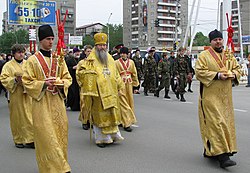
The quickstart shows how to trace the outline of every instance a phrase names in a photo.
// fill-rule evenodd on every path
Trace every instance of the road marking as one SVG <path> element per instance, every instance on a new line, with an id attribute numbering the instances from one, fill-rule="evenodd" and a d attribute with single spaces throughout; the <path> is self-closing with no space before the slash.
<path id="1" fill-rule="evenodd" d="M 246 110 L 238 109 L 234 109 L 234 111 L 243 112 L 245 113 L 249 111 Z"/>
<path id="2" fill-rule="evenodd" d="M 183 102 L 181 103 L 189 104 L 193 104 L 193 102 Z"/>
<path id="3" fill-rule="evenodd" d="M 168 101 L 172 101 L 172 99 L 169 99 L 163 98 L 163 100 Z"/>

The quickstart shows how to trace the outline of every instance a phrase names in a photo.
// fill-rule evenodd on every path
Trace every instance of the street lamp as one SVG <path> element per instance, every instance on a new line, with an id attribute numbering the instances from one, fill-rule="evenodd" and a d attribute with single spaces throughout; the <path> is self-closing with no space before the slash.
<path id="1" fill-rule="evenodd" d="M 108 31 L 108 42 L 107 46 L 108 52 L 109 50 L 109 23 L 112 13 L 110 13 L 107 24 L 108 29 L 107 27 Z"/>

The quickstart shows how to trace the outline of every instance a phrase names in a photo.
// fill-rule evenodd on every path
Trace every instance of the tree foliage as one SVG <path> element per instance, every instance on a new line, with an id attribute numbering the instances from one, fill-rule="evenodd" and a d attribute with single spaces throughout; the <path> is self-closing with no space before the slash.
<path id="1" fill-rule="evenodd" d="M 93 34 L 91 35 L 86 35 L 83 40 L 83 45 L 90 45 L 94 46 L 94 43 Z"/>
<path id="2" fill-rule="evenodd" d="M 211 44 L 209 42 L 209 38 L 205 36 L 204 36 L 202 32 L 197 32 L 195 37 L 193 41 L 193 46 L 208 46 Z"/>
<path id="3" fill-rule="evenodd" d="M 109 49 L 112 50 L 113 48 L 114 47 L 119 44 L 123 43 L 123 28 L 122 24 L 115 25 L 111 24 L 106 24 L 107 27 L 104 27 L 103 30 L 104 33 L 108 34 L 108 26 L 109 28 Z"/>
<path id="4" fill-rule="evenodd" d="M 114 24 L 116 25 L 110 24 L 106 24 L 107 27 L 104 27 L 102 31 L 103 32 L 107 34 L 108 36 L 108 26 L 109 28 L 109 50 L 112 50 L 113 47 L 119 44 L 123 43 L 123 27 L 120 23 L 119 25 Z M 91 34 L 84 37 L 83 40 L 83 45 L 87 45 L 88 44 L 94 46 L 94 41 L 93 37 L 95 33 L 91 33 Z"/>
<path id="5" fill-rule="evenodd" d="M 5 53 L 11 53 L 11 47 L 15 44 L 29 44 L 29 34 L 27 30 L 24 30 L 23 29 L 13 32 L 7 32 L 1 35 L 0 38 L 0 52 Z"/>

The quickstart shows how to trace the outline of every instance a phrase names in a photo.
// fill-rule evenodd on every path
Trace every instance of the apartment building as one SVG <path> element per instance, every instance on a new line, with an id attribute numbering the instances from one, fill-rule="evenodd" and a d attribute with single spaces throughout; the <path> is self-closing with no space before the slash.
<path id="1" fill-rule="evenodd" d="M 188 0 L 127 0 L 123 0 L 123 41 L 125 45 L 129 47 L 134 48 L 146 49 L 147 47 L 154 46 L 159 50 L 170 49 L 172 48 L 174 43 L 181 44 L 182 41 L 185 35 L 185 32 L 188 21 Z"/>
<path id="2" fill-rule="evenodd" d="M 240 4 L 241 20 L 241 24 L 242 36 L 248 36 L 250 40 L 250 1 L 248 0 L 239 0 Z M 234 30 L 233 42 L 234 42 L 235 47 L 235 51 L 238 52 L 240 51 L 240 47 L 239 32 L 239 16 L 237 0 L 231 0 L 232 6 L 232 13 L 231 11 L 232 19 L 232 26 Z M 225 15 L 222 10 L 223 8 L 223 2 L 221 3 L 220 12 L 220 28 L 221 32 L 223 29 L 222 22 L 223 24 L 222 19 L 225 18 Z M 229 17 L 230 19 L 230 16 Z"/>

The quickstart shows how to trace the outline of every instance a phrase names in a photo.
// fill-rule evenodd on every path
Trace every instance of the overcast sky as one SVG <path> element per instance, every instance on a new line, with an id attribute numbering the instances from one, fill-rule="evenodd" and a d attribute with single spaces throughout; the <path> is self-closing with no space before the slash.
<path id="1" fill-rule="evenodd" d="M 121 0 L 76 0 L 77 5 L 76 12 L 76 23 L 77 27 L 82 25 L 89 24 L 97 22 L 102 22 L 100 23 L 106 24 L 111 13 L 112 13 L 109 23 L 114 24 L 122 24 L 123 16 L 123 11 L 122 13 L 123 5 L 123 1 Z M 207 35 L 210 31 L 215 29 L 216 27 L 217 13 L 217 8 L 218 0 L 201 0 L 201 8 L 200 8 L 196 31 L 200 31 L 204 33 L 204 35 Z M 7 10 L 6 0 L 0 0 L 0 19 L 1 23 L 0 28 L 0 35 L 2 32 L 2 24 L 3 12 Z M 190 9 L 193 1 L 193 0 L 189 0 L 189 7 Z M 195 18 L 194 14 L 193 16 L 193 20 Z"/>

